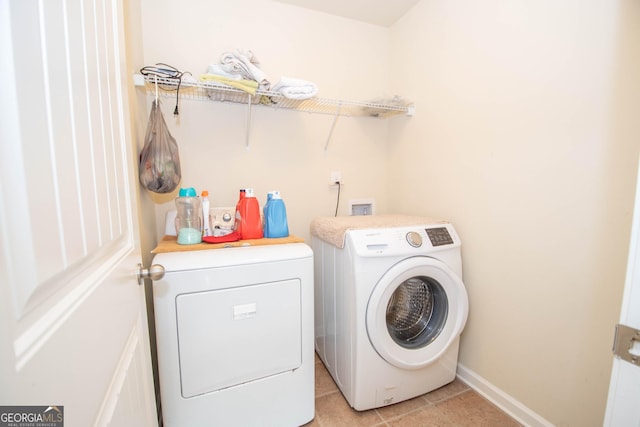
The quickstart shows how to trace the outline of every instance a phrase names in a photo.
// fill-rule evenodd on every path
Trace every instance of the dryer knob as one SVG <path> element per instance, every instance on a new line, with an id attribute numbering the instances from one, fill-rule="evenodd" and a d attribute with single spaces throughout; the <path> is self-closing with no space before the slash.
<path id="1" fill-rule="evenodd" d="M 409 244 L 413 247 L 420 247 L 422 244 L 422 238 L 419 233 L 412 231 L 413 232 L 408 232 L 406 235 L 406 239 Z"/>

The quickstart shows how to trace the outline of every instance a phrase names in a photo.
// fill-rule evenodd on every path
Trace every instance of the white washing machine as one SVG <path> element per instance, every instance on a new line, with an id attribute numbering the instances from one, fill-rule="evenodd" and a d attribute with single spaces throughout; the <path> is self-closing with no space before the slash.
<path id="1" fill-rule="evenodd" d="M 312 223 L 312 243 L 315 267 L 315 343 L 316 351 L 351 406 L 359 411 L 393 404 L 428 392 L 455 380 L 460 335 L 466 323 L 468 312 L 468 298 L 462 279 L 460 240 L 451 224 L 424 219 L 422 224 L 416 218 L 381 217 L 323 218 L 321 226 Z M 415 225 L 393 226 L 397 222 Z M 334 239 L 336 232 L 342 233 L 338 239 Z"/>
<path id="2" fill-rule="evenodd" d="M 154 281 L 153 288 L 161 399 L 164 425 L 168 427 L 213 426 L 300 426 L 314 418 L 313 277 L 313 253 L 307 244 L 289 244 L 164 253 L 155 255 L 154 263 L 164 265 L 165 273 L 161 280 Z"/>

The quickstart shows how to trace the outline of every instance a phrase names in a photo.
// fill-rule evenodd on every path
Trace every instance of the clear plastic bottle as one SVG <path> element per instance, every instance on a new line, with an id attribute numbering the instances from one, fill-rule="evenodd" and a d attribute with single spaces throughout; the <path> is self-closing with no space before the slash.
<path id="1" fill-rule="evenodd" d="M 268 203 L 265 216 L 265 237 L 270 238 L 274 238 L 289 237 L 288 223 L 285 204 L 280 195 L 279 191 L 271 192 L 272 196 Z"/>
<path id="2" fill-rule="evenodd" d="M 202 242 L 202 218 L 201 203 L 194 188 L 180 188 L 179 195 L 175 200 L 177 211 L 176 221 L 175 219 L 177 238 L 177 243 L 185 245 L 196 244 Z"/>

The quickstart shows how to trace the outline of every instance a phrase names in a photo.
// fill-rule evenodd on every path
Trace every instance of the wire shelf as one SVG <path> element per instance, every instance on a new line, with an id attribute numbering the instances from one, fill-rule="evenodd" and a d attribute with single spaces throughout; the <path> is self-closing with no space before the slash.
<path id="1" fill-rule="evenodd" d="M 201 81 L 183 80 L 179 87 L 179 98 L 247 104 L 271 108 L 323 114 L 338 116 L 352 116 L 387 117 L 399 114 L 413 115 L 413 106 L 339 100 L 314 97 L 306 100 L 299 100 L 289 99 L 277 92 L 258 90 L 254 96 L 241 90 L 220 83 L 208 81 Z M 136 85 L 145 86 L 148 93 L 155 93 L 157 82 L 158 94 L 164 96 L 175 96 L 179 84 L 176 79 L 151 76 L 136 75 Z"/>

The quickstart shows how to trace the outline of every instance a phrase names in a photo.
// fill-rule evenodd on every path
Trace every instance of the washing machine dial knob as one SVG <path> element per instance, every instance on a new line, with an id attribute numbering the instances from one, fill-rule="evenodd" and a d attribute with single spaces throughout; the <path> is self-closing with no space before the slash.
<path id="1" fill-rule="evenodd" d="M 419 233 L 412 231 L 413 232 L 408 232 L 406 235 L 406 239 L 409 244 L 413 247 L 420 247 L 422 244 L 422 238 Z"/>

